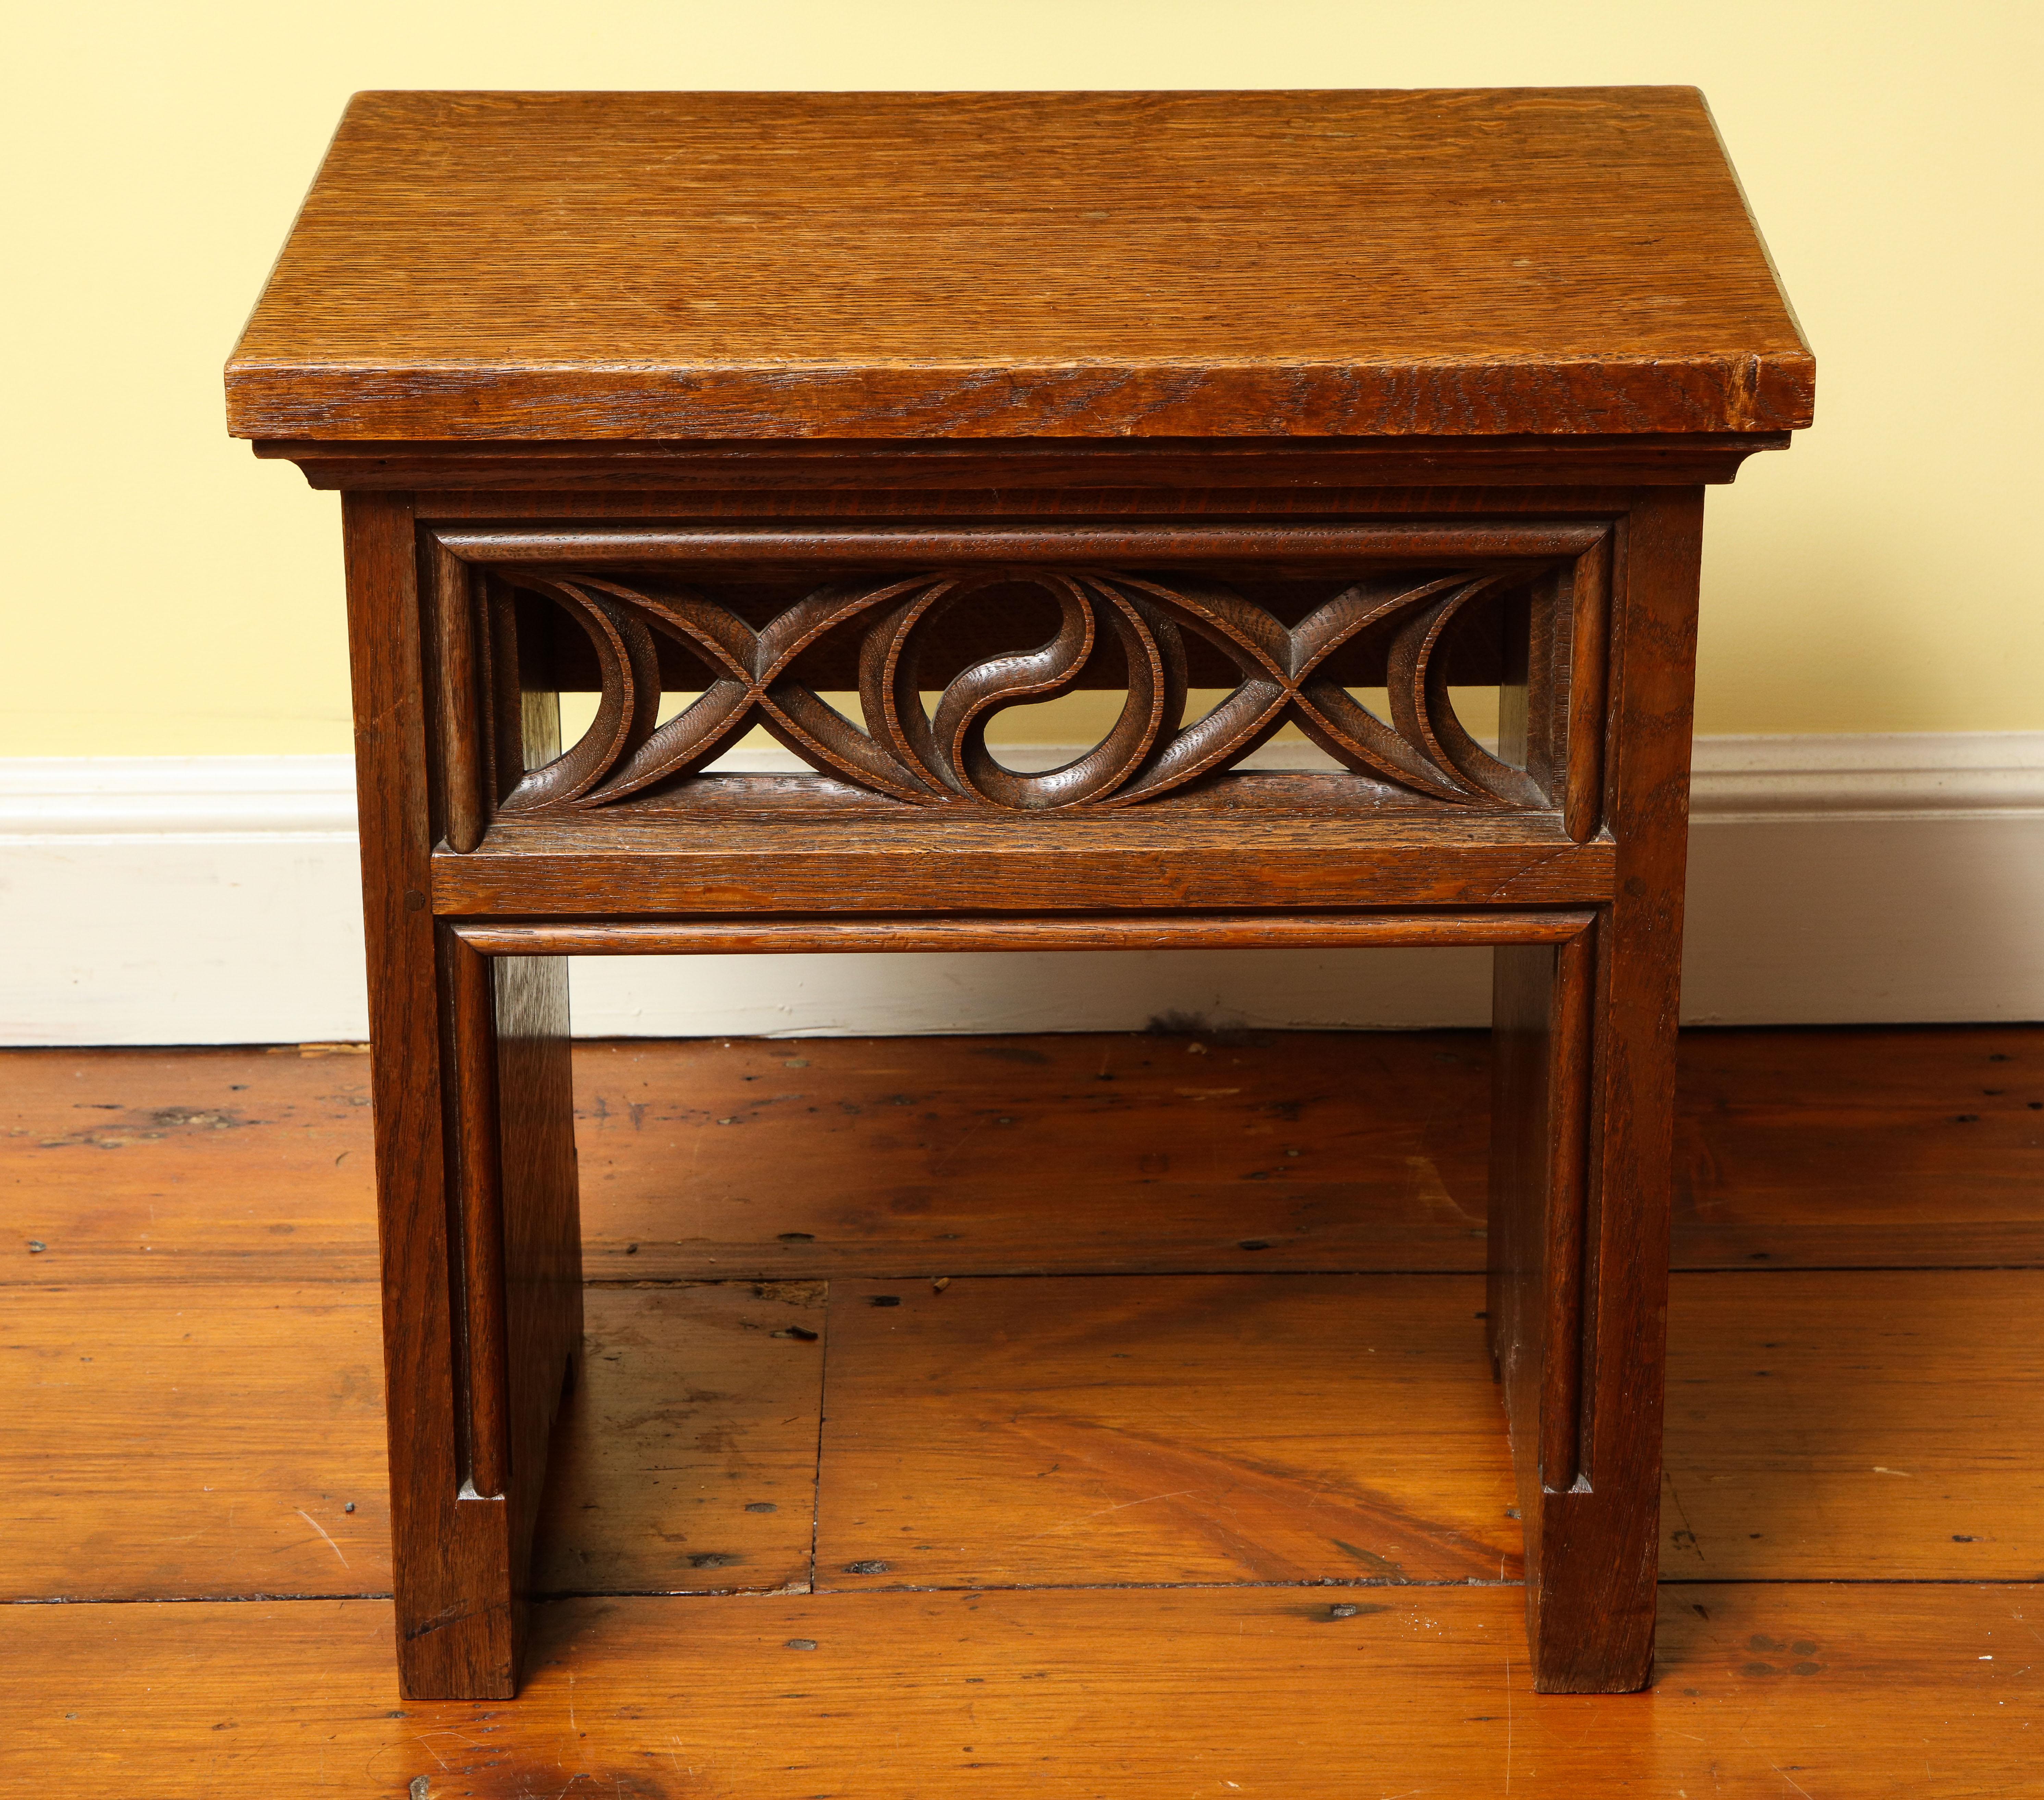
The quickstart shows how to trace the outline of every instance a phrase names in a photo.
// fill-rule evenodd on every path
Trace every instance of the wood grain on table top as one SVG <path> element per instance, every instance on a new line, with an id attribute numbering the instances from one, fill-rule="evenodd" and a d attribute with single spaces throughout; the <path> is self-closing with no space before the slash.
<path id="1" fill-rule="evenodd" d="M 356 96 L 228 371 L 231 429 L 256 439 L 1270 436 L 1723 432 L 1790 429 L 1809 421 L 1813 369 L 1699 94 L 1685 87 L 1465 90 L 1081 94 L 373 93 Z"/>

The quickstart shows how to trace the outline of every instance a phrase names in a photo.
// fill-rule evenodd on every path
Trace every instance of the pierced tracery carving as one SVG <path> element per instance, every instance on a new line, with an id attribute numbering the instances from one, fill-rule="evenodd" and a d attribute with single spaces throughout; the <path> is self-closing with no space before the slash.
<path id="1" fill-rule="evenodd" d="M 820 773 L 906 804 L 1025 810 L 1121 807 L 1154 799 L 1239 763 L 1289 721 L 1347 770 L 1447 806 L 1530 809 L 1550 804 L 1528 775 L 1492 756 L 1463 727 L 1450 700 L 1444 644 L 1451 628 L 1473 603 L 1526 581 L 1524 568 L 1358 581 L 1292 625 L 1220 582 L 1198 577 L 1093 571 L 986 568 L 829 582 L 755 628 L 728 605 L 666 583 L 645 591 L 607 573 L 517 574 L 515 583 L 563 608 L 594 648 L 601 698 L 595 719 L 578 741 L 520 780 L 499 805 L 506 815 L 601 806 L 683 784 L 757 724 Z M 1074 685 L 1097 656 L 1118 652 L 1125 698 L 1117 722 L 1101 743 L 1061 768 L 1028 774 L 1003 767 L 986 746 L 986 725 L 1002 708 L 1048 698 Z M 1020 584 L 1046 594 L 1058 610 L 1055 634 L 1033 649 L 989 656 L 927 682 L 926 648 L 936 621 L 988 588 Z M 797 671 L 802 656 L 826 637 L 856 638 L 860 723 L 834 710 Z M 1391 717 L 1378 718 L 1327 673 L 1331 658 L 1381 633 Z M 1187 724 L 1187 634 L 1204 640 L 1233 664 L 1237 683 L 1209 713 Z M 661 723 L 660 637 L 676 643 L 705 671 L 699 697 Z"/>

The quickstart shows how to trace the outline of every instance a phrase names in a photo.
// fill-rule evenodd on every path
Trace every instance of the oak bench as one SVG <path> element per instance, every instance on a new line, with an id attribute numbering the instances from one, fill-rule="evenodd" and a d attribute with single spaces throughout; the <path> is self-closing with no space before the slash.
<path id="1" fill-rule="evenodd" d="M 1518 1470 L 1532 1658 L 1546 1690 L 1631 1690 L 1651 1672 L 1672 1106 L 1702 490 L 1810 420 L 1814 369 L 1697 93 L 1636 88 L 1412 92 L 859 94 L 375 93 L 353 101 L 226 373 L 230 430 L 343 496 L 368 950 L 401 1679 L 420 1698 L 511 1694 L 550 1425 L 579 1354 L 582 1323 L 565 957 L 578 954 L 1452 944 L 1496 945 L 1490 1329 Z M 1002 710 L 1090 687 L 1108 694 L 1098 744 L 1052 770 L 1010 766 L 986 728 Z M 721 759 L 756 727 L 791 754 L 782 772 L 736 772 Z M 560 694 L 593 695 L 594 717 L 563 742 Z"/>

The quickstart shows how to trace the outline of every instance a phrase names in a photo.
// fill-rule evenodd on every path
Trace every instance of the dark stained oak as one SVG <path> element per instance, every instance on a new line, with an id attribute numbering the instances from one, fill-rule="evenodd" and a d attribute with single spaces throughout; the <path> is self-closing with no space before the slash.
<path id="1" fill-rule="evenodd" d="M 1033 525 L 988 524 L 907 533 L 897 528 L 782 525 L 767 529 L 563 525 L 535 522 L 481 527 L 440 526 L 432 532 L 433 545 L 464 562 L 514 568 L 586 562 L 604 567 L 660 571 L 674 564 L 740 573 L 751 565 L 806 565 L 835 570 L 885 571 L 928 560 L 942 566 L 1028 564 L 1069 569 L 1119 563 L 1188 567 L 1262 561 L 1336 570 L 1373 557 L 1394 557 L 1400 565 L 1562 557 L 1593 551 L 1608 535 L 1601 522 L 1543 521 L 1525 497 L 1514 495 L 1512 510 L 1531 516 L 1508 521 L 1319 523 L 1277 525 L 1209 523 L 1197 516 L 1166 525 L 1078 525 L 1051 533 Z M 1009 465 L 991 462 L 982 475 L 1001 479 Z"/>
<path id="2" fill-rule="evenodd" d="M 1619 520 L 1589 532 L 1518 515 L 1496 526 L 1157 529 L 893 533 L 532 529 L 430 533 L 420 544 L 432 633 L 417 679 L 437 698 L 442 839 L 428 906 L 486 927 L 478 937 L 443 925 L 461 1142 L 478 1137 L 462 1072 L 490 1029 L 469 959 L 553 951 L 546 917 L 587 921 L 589 943 L 629 948 L 633 913 L 954 914 L 959 948 L 983 948 L 979 917 L 1072 910 L 1493 907 L 1498 944 L 1556 941 L 1519 917 L 1541 904 L 1575 910 L 1566 943 L 1501 956 L 1499 980 L 1545 993 L 1535 1029 L 1549 1076 L 1497 1087 L 1493 1159 L 1493 1352 L 1506 1379 L 1529 1552 L 1528 1621 L 1543 1690 L 1627 1690 L 1649 1669 L 1675 1009 L 1700 490 L 1642 493 Z M 486 1610 L 490 1692 L 511 1678 L 536 1459 L 503 1455 L 505 1340 L 572 1345 L 577 1327 L 564 1308 L 526 1327 L 498 1323 L 496 1212 L 467 1198 L 451 1214 L 462 1310 L 449 1343 L 465 1487 L 505 1490 L 509 1592 Z M 1062 771 L 1028 778 L 1001 768 L 980 738 L 989 710 L 1070 685 L 1091 667 L 1101 633 L 1116 637 L 1126 701 L 1106 741 Z M 1494 756 L 1455 717 L 1454 642 L 1487 633 L 1503 731 Z M 820 774 L 790 783 L 720 780 L 703 771 L 755 719 Z M 1335 776 L 1235 776 L 1228 765 L 1290 717 L 1343 769 Z M 856 624 L 859 725 L 823 701 L 801 659 Z M 1208 715 L 1184 725 L 1190 637 L 1226 652 L 1239 683 Z M 992 633 L 965 656 L 943 648 L 932 717 L 919 626 L 955 611 Z M 1060 598 L 1055 637 L 1028 652 L 999 640 L 1016 590 Z M 699 696 L 662 720 L 663 637 L 705 670 Z M 558 690 L 594 687 L 595 720 L 571 744 L 559 730 Z M 557 603 L 588 642 L 593 676 L 559 648 L 544 608 Z M 1169 577 L 1086 567 L 1100 555 L 1170 563 Z M 1344 687 L 1383 671 L 1387 723 Z M 736 573 L 755 590 L 711 598 L 699 584 Z M 413 1635 L 485 1628 L 425 1613 Z M 1381 660 L 1338 667 L 1375 633 Z M 617 561 L 653 571 L 625 585 L 604 571 Z M 489 914 L 519 921 L 509 938 L 489 934 Z M 807 571 L 772 599 L 774 570 Z M 1513 1244 L 1551 1246 L 1522 1265 Z M 1404 940 L 1429 940 L 1416 911 Z M 1285 586 L 1317 569 L 1318 591 Z"/>
<path id="3" fill-rule="evenodd" d="M 919 808 L 903 820 L 843 819 L 821 833 L 813 818 L 783 822 L 759 810 L 742 821 L 616 822 L 597 816 L 564 824 L 499 823 L 467 855 L 443 851 L 432 861 L 433 904 L 452 917 L 540 911 L 556 915 L 817 911 L 834 899 L 845 911 L 980 912 L 997 896 L 1012 911 L 1096 912 L 1106 906 L 1228 912 L 1250 906 L 1465 909 L 1487 900 L 1503 908 L 1581 906 L 1608 896 L 1613 857 L 1609 840 L 1571 844 L 1547 815 L 1469 812 L 1445 823 L 1388 812 L 1382 820 L 1186 817 L 1160 826 L 1136 812 L 989 825 L 974 819 L 931 818 Z"/>
<path id="4" fill-rule="evenodd" d="M 920 919 L 910 916 L 532 925 L 514 921 L 455 926 L 460 941 L 487 955 L 715 955 L 1216 949 L 1428 948 L 1567 941 L 1590 925 L 1591 914 L 1563 909 L 1516 913 L 1500 910 L 1489 912 L 1358 913 L 1296 915 L 1105 914 L 1091 917 Z"/>
<path id="5" fill-rule="evenodd" d="M 1162 490 L 1195 483 L 1223 498 L 1229 516 L 1337 510 L 1362 515 L 1413 510 L 1412 491 L 1427 490 L 1429 511 L 1461 514 L 1486 510 L 1488 488 L 1560 514 L 1589 515 L 1619 503 L 1631 486 L 1730 483 L 1748 455 L 1787 447 L 1787 431 L 1621 435 L 1168 439 L 958 440 L 463 440 L 417 444 L 386 440 L 263 440 L 252 446 L 257 456 L 292 460 L 317 489 L 382 488 L 398 482 L 419 494 L 422 517 L 493 521 L 493 490 L 552 491 L 549 517 L 662 519 L 779 515 L 805 519 L 913 511 L 951 518 L 984 511 L 988 487 L 1000 487 L 1003 514 L 1024 517 L 1066 512 L 1107 517 L 1142 513 Z"/>
<path id="6" fill-rule="evenodd" d="M 1489 1331 L 1512 1421 L 1535 1685 L 1545 1692 L 1633 1690 L 1650 1678 L 1689 730 L 1703 489 L 1810 420 L 1814 371 L 1699 94 L 1684 88 L 1393 92 L 943 94 L 365 94 L 354 101 L 227 373 L 229 427 L 343 492 L 360 789 L 399 1658 L 410 1695 L 513 1695 L 555 1411 L 577 1377 L 581 1240 L 563 954 L 690 950 L 1485 943 L 1500 946 L 1488 1229 Z M 997 714 L 1087 687 L 1124 696 L 1105 738 L 1057 771 L 1010 768 L 986 740 Z M 727 776 L 720 759 L 757 727 L 809 773 Z M 1296 725 L 1331 771 L 1258 769 L 1258 751 Z M 1470 683 L 1495 690 L 1495 746 L 1457 711 Z M 561 694 L 594 694 L 590 723 L 564 733 Z"/>
<path id="7" fill-rule="evenodd" d="M 518 1621 L 511 1545 L 515 1526 L 502 1492 L 484 1493 L 471 1481 L 475 1456 L 465 1301 L 471 1284 L 458 1233 L 461 1179 L 450 1122 L 459 1075 L 444 1065 L 458 1036 L 440 931 L 425 901 L 432 842 L 425 748 L 427 723 L 410 504 L 402 495 L 348 494 L 344 502 L 358 798 L 368 967 L 371 1060 L 394 1552 L 406 1596 L 398 1654 L 407 1685 L 478 1694 L 508 1693 Z M 477 1348 L 502 1364 L 504 1348 L 486 1342 Z"/>
<path id="8" fill-rule="evenodd" d="M 1601 817 L 1617 845 L 1614 901 L 1592 929 L 1553 952 L 1512 946 L 1494 958 L 1493 1009 L 1504 1044 L 1528 1036 L 1544 1078 L 1521 1084 L 1501 1054 L 1493 1123 L 1492 1339 L 1509 1413 L 1527 1540 L 1528 1629 L 1542 1691 L 1619 1691 L 1645 1683 L 1653 1660 L 1654 1564 L 1672 1202 L 1670 1180 L 1702 494 L 1693 490 L 1655 494 L 1631 513 L 1616 540 L 1610 652 L 1605 662 Z M 1544 1000 L 1528 1019 L 1528 990 Z"/>
<path id="9" fill-rule="evenodd" d="M 579 1378 L 584 1333 L 581 1240 L 567 1017 L 567 962 L 557 956 L 483 957 L 442 938 L 451 990 L 459 1231 L 467 1287 L 461 1297 L 468 1351 L 466 1368 L 468 1484 L 480 1493 L 511 1497 L 511 1561 L 528 1569 L 553 1419 L 564 1395 Z"/>
<path id="10" fill-rule="evenodd" d="M 1688 88 L 1116 94 L 363 94 L 354 101 L 228 371 L 231 429 L 256 438 L 393 440 L 1648 433 L 1773 431 L 1808 422 L 1812 371 L 1700 94 Z"/>
<path id="11" fill-rule="evenodd" d="M 1586 752 L 1595 739 L 1603 656 L 1610 566 L 1608 528 L 1524 521 L 1512 526 L 1254 527 L 924 532 L 613 529 L 434 531 L 429 554 L 449 848 L 474 852 L 491 818 L 562 822 L 597 807 L 619 818 L 799 808 L 841 819 L 851 810 L 977 816 L 1130 808 L 1364 811 L 1398 806 L 1526 813 L 1562 810 L 1573 842 L 1595 837 L 1596 760 L 1557 753 L 1562 738 Z M 1023 773 L 1003 766 L 983 737 L 1001 707 L 1089 686 L 1126 690 L 1116 721 L 1098 745 L 1059 770 Z M 822 782 L 705 780 L 719 754 L 756 725 Z M 1330 779 L 1222 780 L 1286 725 L 1296 726 L 1341 773 Z M 1500 683 L 1525 719 L 1501 762 L 1461 723 L 1455 683 Z M 595 691 L 596 723 L 572 743 L 532 750 L 528 714 L 546 689 Z M 1375 712 L 1356 700 L 1356 686 L 1387 690 Z M 1201 687 L 1216 690 L 1210 710 L 1190 706 Z"/>

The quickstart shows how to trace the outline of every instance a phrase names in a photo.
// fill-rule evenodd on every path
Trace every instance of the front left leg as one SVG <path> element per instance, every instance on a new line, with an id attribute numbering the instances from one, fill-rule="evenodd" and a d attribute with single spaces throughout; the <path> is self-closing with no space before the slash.
<path id="1" fill-rule="evenodd" d="M 522 1640 L 535 1523 L 545 1482 L 551 1426 L 579 1363 L 584 1325 L 565 958 L 481 956 L 446 928 L 456 1250 L 464 1375 L 465 1477 L 458 1505 L 493 1510 L 493 1600 L 505 1607 L 513 1676 Z"/>

